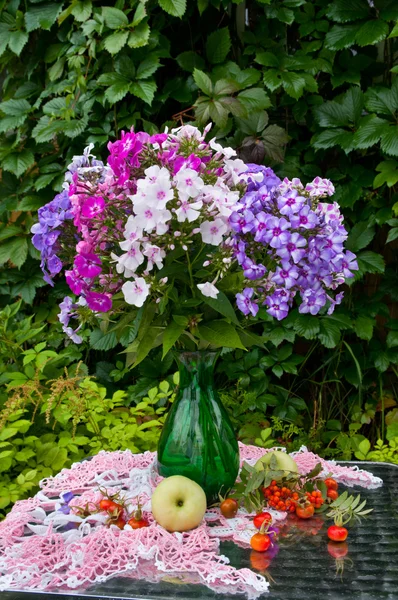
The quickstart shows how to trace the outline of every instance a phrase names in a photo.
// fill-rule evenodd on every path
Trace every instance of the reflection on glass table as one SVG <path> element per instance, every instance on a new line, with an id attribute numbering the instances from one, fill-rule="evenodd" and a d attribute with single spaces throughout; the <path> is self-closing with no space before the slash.
<path id="1" fill-rule="evenodd" d="M 154 600 L 227 600 L 243 598 L 277 600 L 342 600 L 350 598 L 361 600 L 398 600 L 398 466 L 381 463 L 359 463 L 361 467 L 384 479 L 383 487 L 373 490 L 350 488 L 355 493 L 360 493 L 362 498 L 367 500 L 369 507 L 374 509 L 369 518 L 350 527 L 348 541 L 338 544 L 328 541 L 326 531 L 328 524 L 323 516 L 316 516 L 306 522 L 291 515 L 279 529 L 278 539 L 273 549 L 262 554 L 241 547 L 231 542 L 221 542 L 220 552 L 228 557 L 232 566 L 251 569 L 267 577 L 270 583 L 270 592 L 260 595 L 235 594 L 220 582 L 211 589 L 197 583 L 195 575 L 167 575 L 155 570 L 150 562 L 140 564 L 139 571 L 112 579 L 84 590 L 52 593 L 12 591 L 1 592 L 1 600 L 64 600 L 73 598 L 81 600 L 110 598 L 115 599 Z"/>

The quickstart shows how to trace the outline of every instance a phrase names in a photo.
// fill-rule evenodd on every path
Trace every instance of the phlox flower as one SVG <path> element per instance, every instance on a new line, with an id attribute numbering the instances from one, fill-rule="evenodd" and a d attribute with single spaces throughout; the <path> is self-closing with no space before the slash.
<path id="1" fill-rule="evenodd" d="M 93 196 L 87 198 L 84 202 L 81 208 L 81 215 L 89 219 L 96 218 L 103 213 L 105 206 L 105 202 L 103 198 L 99 196 Z"/>
<path id="2" fill-rule="evenodd" d="M 107 295 L 102 293 L 98 293 L 90 291 L 86 294 L 86 299 L 88 307 L 95 312 L 102 312 L 107 313 L 112 307 L 112 302 L 111 298 Z"/>
<path id="3" fill-rule="evenodd" d="M 179 208 L 175 211 L 177 216 L 177 220 L 180 222 L 189 221 L 187 222 L 192 222 L 200 217 L 200 210 L 203 205 L 203 201 L 197 201 L 190 204 L 187 200 L 183 200 Z"/>
<path id="4" fill-rule="evenodd" d="M 216 299 L 219 293 L 219 291 L 211 282 L 207 282 L 203 284 L 197 284 L 198 289 L 199 289 L 204 296 Z"/>
<path id="5" fill-rule="evenodd" d="M 122 289 L 123 294 L 126 302 L 137 307 L 141 307 L 144 303 L 149 294 L 150 290 L 150 286 L 148 285 L 143 277 L 139 277 L 132 281 L 128 281 L 123 284 Z"/>
<path id="6" fill-rule="evenodd" d="M 220 245 L 222 241 L 224 235 L 227 231 L 228 227 L 221 218 L 218 218 L 213 221 L 205 221 L 201 223 L 200 227 L 200 231 L 202 238 L 203 242 L 216 246 Z"/>
<path id="7" fill-rule="evenodd" d="M 147 267 L 146 267 L 148 271 L 152 270 L 154 265 L 160 270 L 163 266 L 163 260 L 166 255 L 165 251 L 159 247 L 155 245 L 148 244 L 144 244 L 144 250 L 143 254 L 148 258 Z"/>
<path id="8" fill-rule="evenodd" d="M 252 314 L 252 316 L 256 316 L 259 309 L 258 305 L 254 302 L 251 299 L 254 293 L 254 288 L 245 288 L 243 292 L 236 295 L 236 301 L 238 307 L 244 315 Z"/>
<path id="9" fill-rule="evenodd" d="M 90 278 L 95 277 L 102 272 L 101 262 L 100 258 L 96 255 L 92 253 L 82 253 L 77 255 L 74 261 L 74 266 L 77 272 L 81 277 L 85 277 Z"/>
<path id="10" fill-rule="evenodd" d="M 205 185 L 202 179 L 195 170 L 188 168 L 183 168 L 174 176 L 173 180 L 175 184 L 181 198 L 196 198 Z"/>
<path id="11" fill-rule="evenodd" d="M 123 250 L 127 250 L 127 252 L 119 257 L 118 258 L 117 269 L 118 273 L 122 273 L 127 269 L 130 271 L 135 272 L 138 267 L 144 262 L 144 256 L 141 251 L 141 246 L 139 242 L 131 242 L 127 240 L 119 243 Z"/>

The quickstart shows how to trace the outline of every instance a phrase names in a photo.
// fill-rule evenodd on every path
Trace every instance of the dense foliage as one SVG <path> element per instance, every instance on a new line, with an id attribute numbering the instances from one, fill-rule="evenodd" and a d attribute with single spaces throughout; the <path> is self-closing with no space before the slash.
<path id="1" fill-rule="evenodd" d="M 224 352 L 218 365 L 218 383 L 242 439 L 264 444 L 275 440 L 292 446 L 303 441 L 323 454 L 364 458 L 371 452 L 396 461 L 398 333 L 396 302 L 398 295 L 397 249 L 398 229 L 398 84 L 396 64 L 398 4 L 393 0 L 312 0 L 255 0 L 227 2 L 220 0 L 164 0 L 103 2 L 87 0 L 69 0 L 62 2 L 4 0 L 0 2 L 0 55 L 2 82 L 0 163 L 1 169 L 0 210 L 0 288 L 2 308 L 21 299 L 21 304 L 4 309 L 0 316 L 0 405 L 19 382 L 57 378 L 66 364 L 74 370 L 79 359 L 85 374 L 95 374 L 109 399 L 119 389 L 127 392 L 128 404 L 136 405 L 159 382 L 175 370 L 170 352 L 161 363 L 161 351 L 155 350 L 132 371 L 126 370 L 123 350 L 110 326 L 96 329 L 84 347 L 66 346 L 57 315 L 57 304 L 66 294 L 66 284 L 60 279 L 53 290 L 44 288 L 36 249 L 31 244 L 29 231 L 38 209 L 61 190 L 64 169 L 88 142 L 96 144 L 96 154 L 106 156 L 106 142 L 133 126 L 152 134 L 167 125 L 172 127 L 190 120 L 200 125 L 212 119 L 219 143 L 237 148 L 241 159 L 271 166 L 278 175 L 310 180 L 319 175 L 332 179 L 350 231 L 347 247 L 358 255 L 359 270 L 334 315 L 300 315 L 294 310 L 280 324 L 262 310 L 248 321 L 258 332 L 249 351 Z M 18 467 L 18 453 L 32 445 L 29 421 L 14 436 L 23 449 L 0 446 L 11 458 L 10 479 L 26 468 Z M 126 345 L 133 342 L 138 330 L 126 322 Z M 33 436 L 53 435 L 43 422 Z M 9 444 L 2 429 L 1 444 Z M 85 441 L 80 448 L 90 452 Z"/>

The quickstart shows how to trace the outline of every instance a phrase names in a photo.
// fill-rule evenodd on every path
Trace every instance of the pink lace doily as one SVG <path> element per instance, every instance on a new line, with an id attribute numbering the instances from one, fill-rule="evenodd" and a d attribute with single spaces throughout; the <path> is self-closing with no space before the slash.
<path id="1" fill-rule="evenodd" d="M 227 593 L 244 593 L 253 600 L 269 589 L 265 578 L 249 569 L 237 569 L 229 565 L 229 559 L 219 553 L 220 540 L 231 540 L 243 547 L 247 547 L 254 532 L 250 516 L 242 509 L 234 519 L 225 519 L 217 508 L 208 509 L 202 524 L 192 531 L 181 533 L 169 533 L 155 522 L 150 511 L 152 492 L 161 479 L 156 470 L 156 453 L 133 454 L 127 450 L 123 452 L 101 452 L 89 461 L 78 463 L 41 482 L 41 490 L 32 498 L 17 502 L 0 526 L 0 592 L 8 589 L 41 590 L 82 590 L 95 583 L 102 582 L 117 575 L 158 581 L 175 577 L 182 581 L 202 583 L 215 590 Z M 68 515 L 63 512 L 65 494 L 70 492 L 74 495 L 68 506 L 84 506 L 100 499 L 99 486 L 113 492 L 120 490 L 131 500 L 131 511 L 135 506 L 136 498 L 140 496 L 144 512 L 150 523 L 150 527 L 134 530 L 127 525 L 122 531 L 115 526 L 104 527 L 106 516 L 100 513 L 86 517 L 77 516 L 73 510 Z M 294 456 L 301 473 L 308 473 L 318 461 L 322 463 L 324 476 L 330 474 L 341 483 L 371 488 L 379 487 L 383 482 L 370 473 L 355 467 L 344 467 L 322 459 L 302 447 Z M 268 451 L 257 447 L 240 444 L 241 461 L 252 463 Z M 287 514 L 271 510 L 275 521 L 284 519 Z"/>

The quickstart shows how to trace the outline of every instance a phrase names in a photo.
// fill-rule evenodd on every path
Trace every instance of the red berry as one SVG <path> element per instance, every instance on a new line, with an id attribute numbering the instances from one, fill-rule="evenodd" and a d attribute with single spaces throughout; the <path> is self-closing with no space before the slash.
<path id="1" fill-rule="evenodd" d="M 342 542 L 346 540 L 348 535 L 348 531 L 345 527 L 341 527 L 336 525 L 333 525 L 328 528 L 327 533 L 328 536 L 330 540 L 337 542 Z"/>

